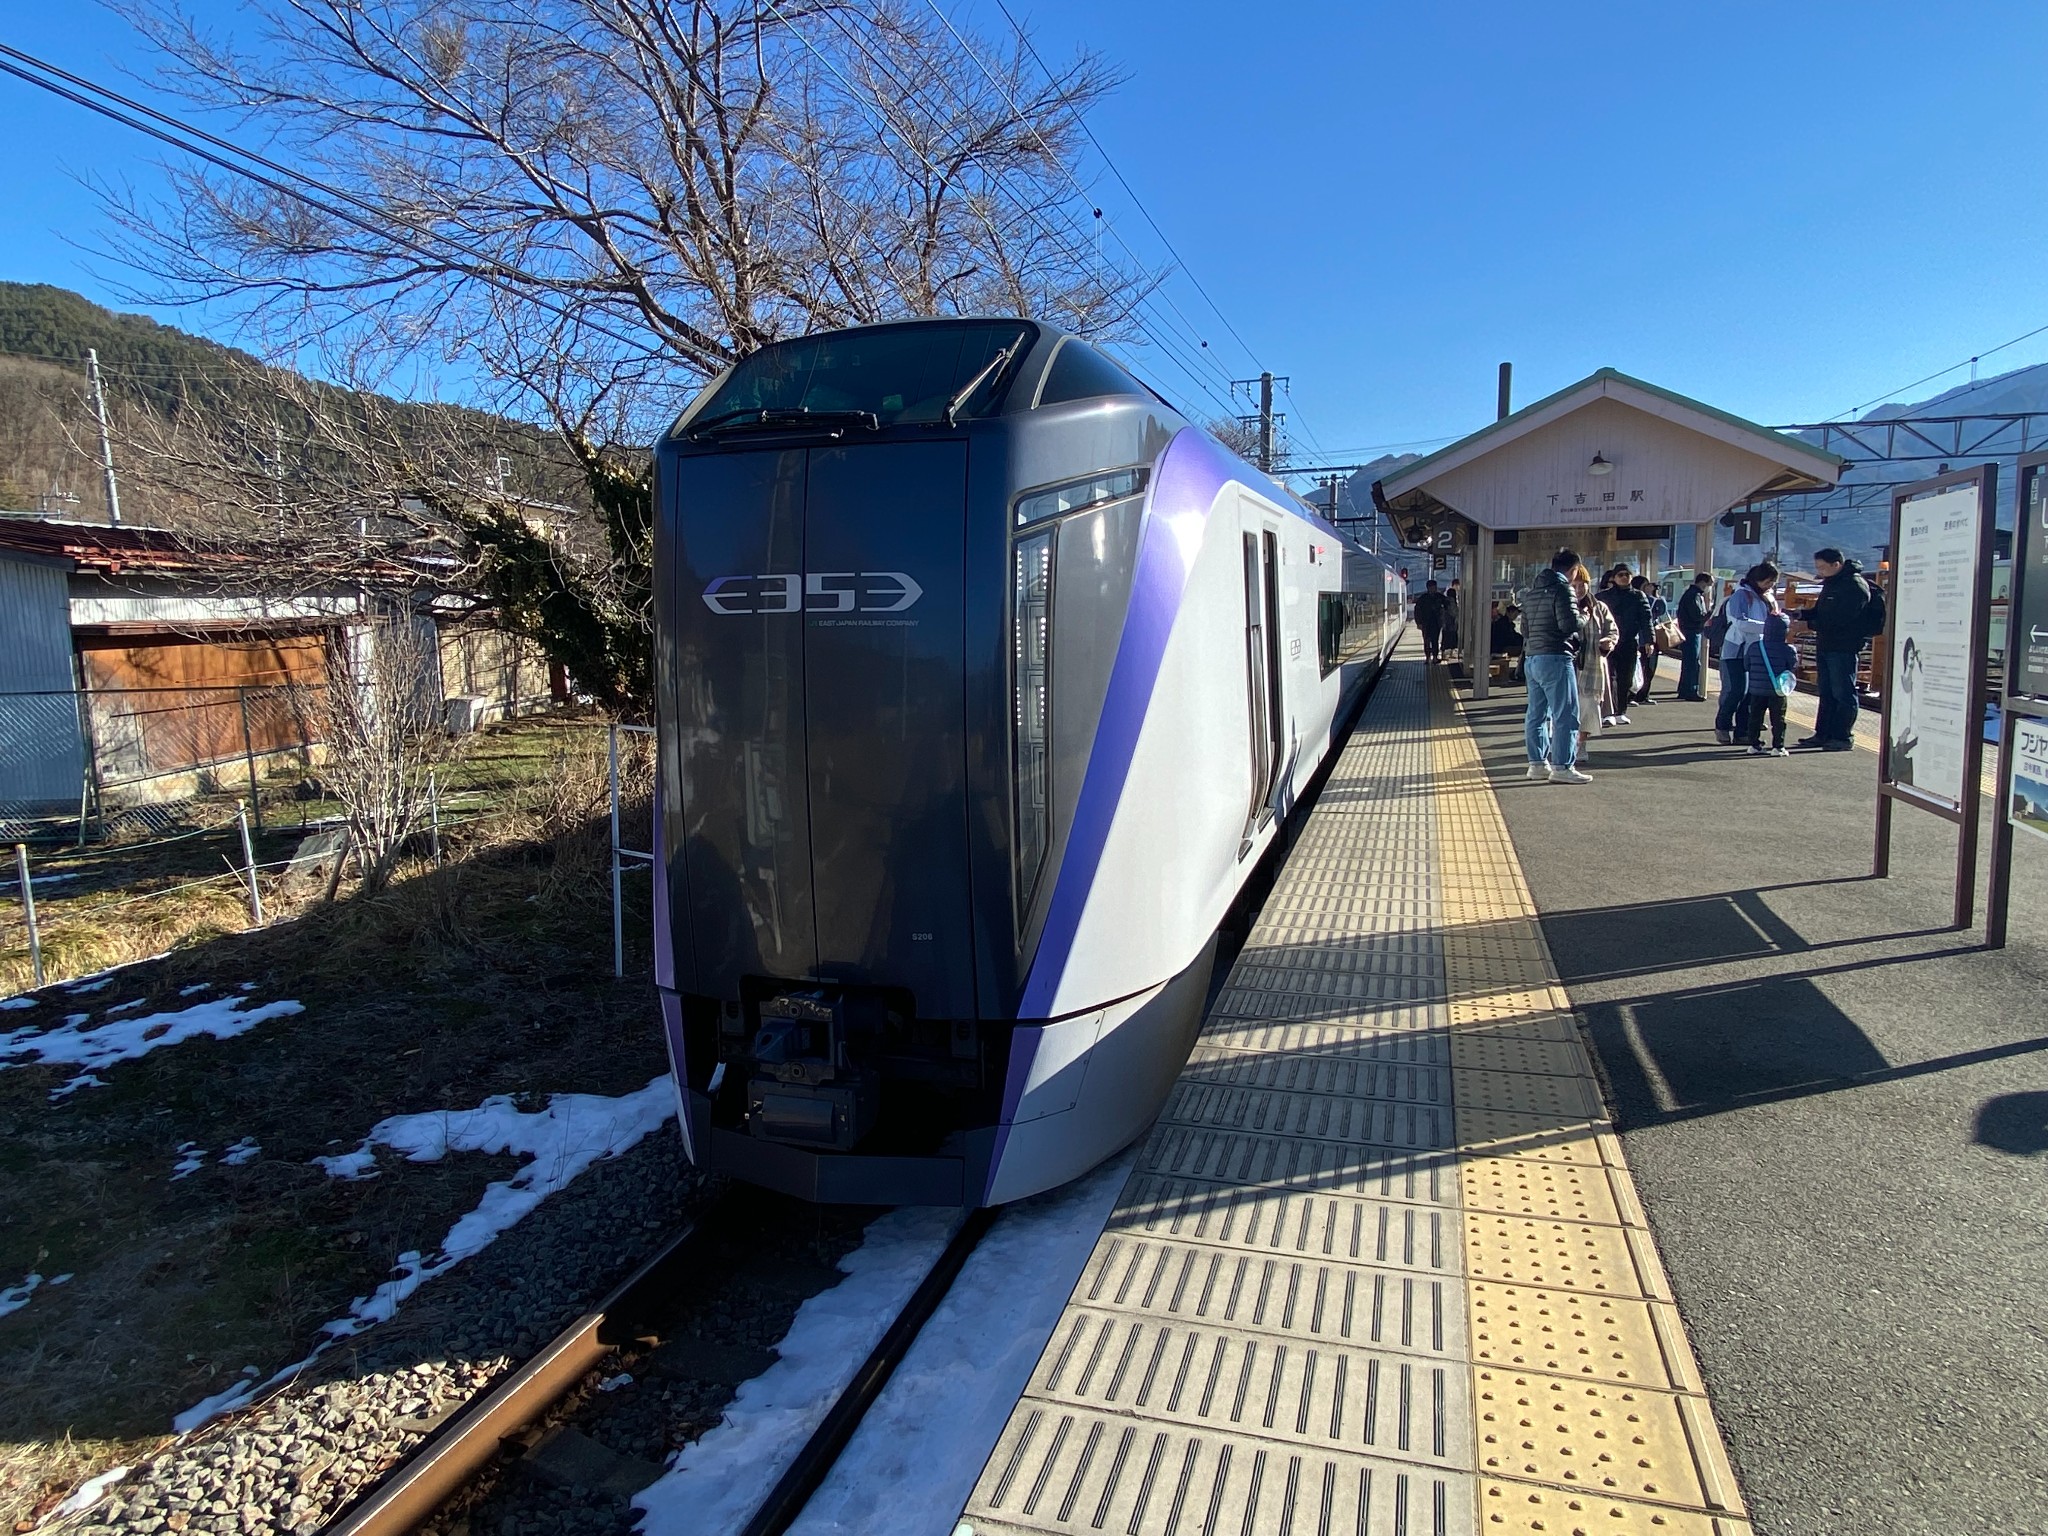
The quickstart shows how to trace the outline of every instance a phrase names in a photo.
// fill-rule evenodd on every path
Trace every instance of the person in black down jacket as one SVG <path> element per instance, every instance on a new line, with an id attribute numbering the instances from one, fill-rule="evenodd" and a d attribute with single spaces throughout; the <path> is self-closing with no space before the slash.
<path id="1" fill-rule="evenodd" d="M 1426 583 L 1424 592 L 1416 596 L 1413 603 L 1413 617 L 1423 639 L 1426 662 L 1435 662 L 1441 659 L 1442 636 L 1447 605 L 1446 600 L 1433 579 Z"/>
<path id="2" fill-rule="evenodd" d="M 1590 777 L 1575 767 L 1579 741 L 1579 698 L 1576 651 L 1582 642 L 1583 620 L 1565 574 L 1579 564 L 1575 551 L 1561 549 L 1524 597 L 1522 631 L 1526 688 L 1525 741 L 1529 780 L 1573 784 L 1590 783 Z"/>
<path id="3" fill-rule="evenodd" d="M 1704 685 L 1705 632 L 1711 619 L 1713 576 L 1708 572 L 1699 572 L 1680 597 L 1676 607 L 1676 619 L 1682 639 L 1680 674 L 1676 697 L 1689 702 L 1705 702 Z"/>
<path id="4" fill-rule="evenodd" d="M 1859 706 L 1857 683 L 1858 654 L 1878 627 L 1871 591 L 1858 561 L 1845 558 L 1839 549 L 1827 548 L 1815 551 L 1813 568 L 1823 579 L 1818 600 L 1802 615 L 1805 626 L 1813 632 L 1819 698 L 1815 733 L 1795 743 L 1797 747 L 1842 751 L 1851 750 Z"/>
<path id="5" fill-rule="evenodd" d="M 1611 719 L 1603 719 L 1603 723 L 1628 724 L 1627 709 L 1633 695 L 1636 670 L 1645 650 L 1655 644 L 1648 601 L 1631 586 L 1634 573 L 1628 566 L 1619 563 L 1609 570 L 1598 598 L 1611 612 L 1620 631 L 1619 643 L 1609 657 L 1611 709 Z"/>

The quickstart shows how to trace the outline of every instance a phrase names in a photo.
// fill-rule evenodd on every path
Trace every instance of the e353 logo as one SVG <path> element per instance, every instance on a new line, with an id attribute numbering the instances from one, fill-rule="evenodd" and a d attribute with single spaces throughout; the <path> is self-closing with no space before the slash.
<path id="1" fill-rule="evenodd" d="M 721 576 L 712 580 L 701 593 L 705 605 L 718 615 L 735 615 L 807 612 L 846 613 L 852 612 L 897 613 L 908 609 L 922 597 L 922 586 L 905 572 L 826 572 L 802 574 Z"/>

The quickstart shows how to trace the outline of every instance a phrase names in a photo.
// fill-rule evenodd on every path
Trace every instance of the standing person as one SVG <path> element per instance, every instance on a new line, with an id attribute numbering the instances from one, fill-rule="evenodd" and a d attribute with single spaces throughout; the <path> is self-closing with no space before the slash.
<path id="1" fill-rule="evenodd" d="M 1452 579 L 1444 595 L 1442 635 L 1442 650 L 1447 651 L 1461 651 L 1460 627 L 1462 596 L 1459 579 Z"/>
<path id="2" fill-rule="evenodd" d="M 1790 642 L 1788 621 L 1782 613 L 1774 610 L 1764 619 L 1762 636 L 1744 648 L 1748 702 L 1747 746 L 1752 756 L 1788 757 L 1785 741 L 1788 697 L 1796 683 L 1797 654 Z M 1771 728 L 1772 741 L 1769 749 L 1762 745 L 1762 734 L 1767 717 Z"/>
<path id="3" fill-rule="evenodd" d="M 1590 739 L 1615 723 L 1607 661 L 1618 644 L 1619 632 L 1609 608 L 1594 599 L 1592 573 L 1582 563 L 1574 567 L 1569 580 L 1586 630 L 1579 657 L 1579 688 L 1581 700 L 1581 751 L 1583 755 Z"/>
<path id="4" fill-rule="evenodd" d="M 1814 568 L 1823 581 L 1818 599 L 1803 616 L 1803 627 L 1814 635 L 1819 704 L 1814 733 L 1793 744 L 1798 747 L 1837 751 L 1851 750 L 1859 706 L 1857 683 L 1858 658 L 1865 644 L 1884 628 L 1884 606 L 1862 574 L 1861 564 L 1831 547 L 1814 552 Z"/>
<path id="5" fill-rule="evenodd" d="M 1426 582 L 1425 591 L 1414 599 L 1413 618 L 1423 638 L 1426 662 L 1436 662 L 1441 659 L 1442 637 L 1446 600 L 1433 579 Z"/>
<path id="6" fill-rule="evenodd" d="M 1713 578 L 1710 572 L 1699 572 L 1678 599 L 1675 618 L 1681 635 L 1680 672 L 1676 697 L 1688 702 L 1705 702 L 1704 686 L 1705 634 L 1712 608 L 1711 592 Z"/>
<path id="7" fill-rule="evenodd" d="M 1527 692 L 1525 711 L 1525 747 L 1528 760 L 1527 776 L 1531 781 L 1576 784 L 1590 783 L 1590 777 L 1576 767 L 1580 733 L 1580 700 L 1575 649 L 1581 646 L 1585 620 L 1577 598 L 1564 573 L 1580 567 L 1576 552 L 1561 549 L 1529 590 L 1523 610 L 1523 661 Z"/>
<path id="8" fill-rule="evenodd" d="M 1632 572 L 1626 565 L 1617 564 L 1608 571 L 1599 598 L 1614 618 L 1619 633 L 1616 646 L 1608 656 L 1613 704 L 1613 725 L 1630 724 L 1626 709 L 1635 695 L 1635 676 L 1644 648 L 1653 644 L 1648 603 L 1631 585 Z"/>
<path id="9" fill-rule="evenodd" d="M 1648 643 L 1642 648 L 1640 686 L 1634 697 L 1634 702 L 1646 705 L 1655 705 L 1650 693 L 1658 663 L 1657 626 L 1670 615 L 1670 605 L 1659 588 L 1650 582 L 1646 575 L 1637 574 L 1631 584 L 1648 605 L 1650 625 Z"/>
<path id="10" fill-rule="evenodd" d="M 1780 573 L 1775 565 L 1767 561 L 1752 566 L 1726 602 L 1727 634 L 1722 644 L 1720 665 L 1721 695 L 1716 714 L 1715 735 L 1720 745 L 1736 744 L 1739 716 L 1747 696 L 1748 682 L 1746 648 L 1763 640 L 1765 620 L 1776 610 L 1774 589 Z"/>

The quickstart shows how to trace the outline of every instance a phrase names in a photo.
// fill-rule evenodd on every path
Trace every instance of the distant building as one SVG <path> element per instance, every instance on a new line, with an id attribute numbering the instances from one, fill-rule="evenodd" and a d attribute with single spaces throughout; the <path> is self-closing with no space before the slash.
<path id="1" fill-rule="evenodd" d="M 216 781 L 257 772 L 281 754 L 300 760 L 318 748 L 305 709 L 307 690 L 325 686 L 331 648 L 362 634 L 373 609 L 409 608 L 433 636 L 420 685 L 447 701 L 458 729 L 551 704 L 559 693 L 533 648 L 495 629 L 436 612 L 396 567 L 389 583 L 367 588 L 351 579 L 271 596 L 262 592 L 260 551 L 202 548 L 167 531 L 0 515 L 0 819 L 79 815 L 83 808 L 185 799 Z"/>

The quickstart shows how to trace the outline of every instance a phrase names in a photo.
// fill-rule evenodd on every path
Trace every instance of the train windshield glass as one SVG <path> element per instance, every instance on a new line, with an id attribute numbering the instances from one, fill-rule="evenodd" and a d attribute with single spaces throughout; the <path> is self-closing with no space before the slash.
<path id="1" fill-rule="evenodd" d="M 1037 331 L 1022 321 L 961 321 L 872 328 L 799 339 L 768 346 L 748 357 L 690 420 L 706 425 L 758 411 L 776 415 L 872 415 L 875 425 L 934 423 L 965 419 L 998 411 L 1023 353 Z"/>

